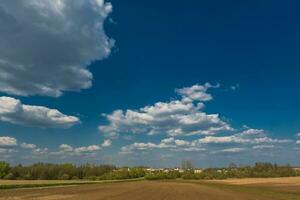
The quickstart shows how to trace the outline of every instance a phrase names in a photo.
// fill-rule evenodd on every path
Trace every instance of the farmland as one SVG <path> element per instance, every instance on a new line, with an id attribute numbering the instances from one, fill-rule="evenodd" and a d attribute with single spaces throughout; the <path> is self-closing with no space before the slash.
<path id="1" fill-rule="evenodd" d="M 0 190 L 0 200 L 13 199 L 39 199 L 43 200 L 60 199 L 91 199 L 108 199 L 112 200 L 131 199 L 136 200 L 141 199 L 145 200 L 158 199 L 187 200 L 191 199 L 212 200 L 296 200 L 300 200 L 300 177 L 294 177 L 292 178 L 286 178 L 250 179 L 237 179 L 218 181 L 187 181 L 183 180 L 161 181 L 145 181 L 131 182 L 109 183 L 100 183 L 79 185 L 72 183 L 76 185 L 61 186 L 40 188 L 22 189 Z M 26 184 L 23 182 L 12 182 L 8 184 Z"/>

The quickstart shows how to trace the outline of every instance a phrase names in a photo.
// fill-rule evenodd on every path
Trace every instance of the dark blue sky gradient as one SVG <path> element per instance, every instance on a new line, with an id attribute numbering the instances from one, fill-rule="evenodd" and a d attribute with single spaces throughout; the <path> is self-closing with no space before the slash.
<path id="1" fill-rule="evenodd" d="M 261 128 L 280 138 L 293 137 L 300 129 L 300 61 L 299 57 L 300 47 L 300 2 L 296 1 L 258 0 L 245 1 L 231 0 L 221 1 L 213 0 L 201 1 L 197 0 L 173 1 L 111 0 L 114 10 L 109 21 L 105 25 L 107 34 L 116 40 L 116 45 L 110 57 L 103 61 L 98 61 L 91 64 L 90 69 L 94 76 L 93 87 L 77 93 L 67 92 L 60 98 L 37 97 L 29 98 L 21 98 L 24 104 L 43 105 L 56 108 L 67 114 L 78 114 L 83 123 L 67 130 L 57 130 L 27 128 L 1 123 L 0 131 L 9 133 L 21 140 L 48 146 L 53 148 L 62 143 L 77 145 L 91 144 L 97 140 L 101 141 L 101 135 L 97 129 L 97 125 L 106 123 L 100 113 L 109 113 L 117 109 L 135 109 L 161 101 L 166 101 L 175 96 L 174 89 L 209 82 L 213 84 L 220 83 L 222 87 L 212 91 L 215 100 L 208 103 L 205 110 L 209 113 L 218 113 L 231 123 L 233 127 L 240 128 L 243 124 L 255 128 Z M 240 86 L 234 91 L 229 88 L 238 84 Z"/>

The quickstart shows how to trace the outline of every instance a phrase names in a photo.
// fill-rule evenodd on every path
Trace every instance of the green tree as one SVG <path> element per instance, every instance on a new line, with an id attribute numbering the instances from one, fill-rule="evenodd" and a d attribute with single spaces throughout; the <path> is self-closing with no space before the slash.
<path id="1" fill-rule="evenodd" d="M 0 177 L 1 179 L 5 177 L 10 171 L 10 169 L 11 169 L 9 164 L 3 161 L 1 161 L 0 164 Z"/>

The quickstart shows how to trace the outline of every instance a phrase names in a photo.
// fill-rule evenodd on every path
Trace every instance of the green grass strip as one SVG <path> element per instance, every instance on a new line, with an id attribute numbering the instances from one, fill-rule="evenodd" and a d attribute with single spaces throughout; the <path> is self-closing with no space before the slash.
<path id="1" fill-rule="evenodd" d="M 80 185 L 99 184 L 115 183 L 126 182 L 132 182 L 144 180 L 144 178 L 139 178 L 137 179 L 132 179 L 114 180 L 108 180 L 98 181 L 78 182 L 60 183 L 52 183 L 46 184 L 48 183 L 32 184 L 0 184 L 0 190 L 14 189 L 33 188 L 53 187 L 60 186 L 73 186 Z"/>

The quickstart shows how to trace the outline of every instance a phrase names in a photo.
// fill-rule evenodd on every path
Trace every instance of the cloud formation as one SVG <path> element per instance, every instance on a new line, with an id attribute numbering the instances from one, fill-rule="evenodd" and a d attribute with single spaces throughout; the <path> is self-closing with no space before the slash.
<path id="1" fill-rule="evenodd" d="M 56 149 L 49 148 L 47 147 L 43 147 L 37 144 L 22 142 L 18 143 L 17 139 L 13 137 L 5 136 L 0 136 L 0 154 L 2 159 L 4 160 L 8 159 L 13 160 L 19 163 L 21 160 L 25 160 L 29 162 L 29 163 L 35 160 L 40 162 L 42 160 L 46 159 L 45 161 L 49 159 L 53 159 L 53 160 L 57 161 L 57 159 L 76 159 L 96 157 L 100 154 L 97 154 L 102 150 L 108 148 L 112 145 L 112 140 L 105 140 L 100 144 L 95 144 L 84 146 L 74 147 L 68 144 L 62 144 Z"/>
<path id="2" fill-rule="evenodd" d="M 2 136 L 1 138 L 0 136 L 0 146 L 3 147 L 7 147 L 16 146 L 17 144 L 17 140 L 15 138 L 6 136 Z"/>
<path id="3" fill-rule="evenodd" d="M 22 143 L 20 146 L 25 149 L 33 149 L 37 148 L 37 145 L 34 144 Z"/>
<path id="4" fill-rule="evenodd" d="M 256 145 L 251 148 L 256 149 L 271 149 L 276 147 L 273 145 Z"/>
<path id="5" fill-rule="evenodd" d="M 226 148 L 228 149 L 223 149 L 215 153 L 237 153 L 242 152 L 246 150 L 245 148 Z"/>
<path id="6" fill-rule="evenodd" d="M 257 129 L 249 129 L 239 133 L 227 136 L 208 136 L 194 141 L 195 143 L 204 144 L 230 144 L 234 143 L 241 144 L 253 144 L 272 143 L 288 143 L 292 141 L 293 140 L 283 139 L 274 139 L 266 136 L 266 135 L 263 130 Z"/>
<path id="7" fill-rule="evenodd" d="M 210 88 L 217 87 L 207 83 L 204 85 L 196 85 L 189 87 L 176 90 L 177 94 L 181 96 L 181 100 L 172 100 L 168 102 L 158 102 L 151 106 L 146 106 L 137 110 L 115 110 L 112 114 L 104 115 L 107 119 L 109 123 L 108 125 L 99 126 L 99 130 L 107 136 L 115 137 L 122 133 L 147 134 L 147 135 L 162 134 L 166 134 L 170 136 L 210 135 L 211 135 L 224 131 L 229 131 L 233 130 L 228 123 L 222 120 L 219 116 L 219 114 L 208 114 L 203 111 L 205 101 L 212 100 L 212 96 L 206 91 Z"/>
<path id="8" fill-rule="evenodd" d="M 107 115 L 102 115 L 107 118 L 108 124 L 99 126 L 100 132 L 114 140 L 120 135 L 128 136 L 143 134 L 141 135 L 150 137 L 157 134 L 154 138 L 161 137 L 160 142 L 145 139 L 144 141 L 125 144 L 121 149 L 120 154 L 128 154 L 149 151 L 170 152 L 203 152 L 203 154 L 226 154 L 243 152 L 247 150 L 258 151 L 279 147 L 293 142 L 293 140 L 287 139 L 279 139 L 270 137 L 264 129 L 254 129 L 244 125 L 242 130 L 235 129 L 227 122 L 220 118 L 219 114 L 209 114 L 204 111 L 206 102 L 211 101 L 214 97 L 209 93 L 209 89 L 221 87 L 218 85 L 214 85 L 207 83 L 203 85 L 195 85 L 174 90 L 179 97 L 166 102 L 160 102 L 134 110 L 116 110 Z"/>
<path id="9" fill-rule="evenodd" d="M 3 147 L 1 148 L 0 149 L 0 153 L 7 153 L 8 158 L 9 157 L 12 157 L 12 154 L 20 152 L 19 150 L 21 147 L 22 151 L 21 152 L 25 152 L 24 151 L 27 153 L 27 157 L 28 155 L 29 151 L 32 156 L 35 155 L 35 156 L 40 155 L 46 155 L 48 152 L 48 148 L 41 148 L 34 144 L 26 143 L 24 142 L 20 144 L 17 143 L 17 139 L 12 137 L 6 136 L 2 136 L 4 137 L 0 137 L 0 147 Z"/>
<path id="10" fill-rule="evenodd" d="M 104 147 L 108 147 L 112 145 L 112 141 L 108 139 L 109 140 L 104 140 L 104 141 L 101 146 Z"/>
<path id="11" fill-rule="evenodd" d="M 59 111 L 55 109 L 51 109 L 46 107 L 40 106 L 24 105 L 21 101 L 14 98 L 6 97 L 0 97 L 0 121 L 7 122 L 14 124 L 37 127 L 48 128 L 68 128 L 78 123 L 79 123 L 79 119 L 74 116 L 70 116 L 63 114 Z"/>
<path id="12" fill-rule="evenodd" d="M 92 75 L 86 66 L 96 60 L 104 59 L 110 54 L 114 41 L 108 37 L 105 33 L 103 25 L 107 17 L 112 10 L 112 5 L 101 0 L 78 0 L 74 1 L 62 0 L 11 0 L 0 2 L 0 91 L 10 94 L 26 96 L 31 95 L 39 95 L 57 97 L 61 95 L 65 91 L 77 91 L 87 88 L 91 86 Z"/>
<path id="13" fill-rule="evenodd" d="M 133 153 L 134 151 L 139 150 L 147 150 L 160 149 L 164 149 L 172 151 L 177 151 L 194 152 L 203 151 L 207 150 L 200 145 L 197 145 L 196 147 L 196 143 L 187 141 L 185 140 L 175 139 L 174 137 L 170 137 L 161 140 L 160 143 L 156 144 L 151 142 L 143 143 L 144 142 L 139 143 L 135 143 L 122 147 L 120 153 L 125 154 Z"/>
<path id="14" fill-rule="evenodd" d="M 77 156 L 84 155 L 93 154 L 102 149 L 103 148 L 99 145 L 93 145 L 77 147 L 72 147 L 71 145 L 65 144 L 61 144 L 59 147 L 59 151 L 55 152 L 51 152 L 50 154 L 52 155 L 69 156 Z"/>
<path id="15" fill-rule="evenodd" d="M 213 152 L 218 153 L 234 153 L 243 151 L 247 148 L 244 147 L 250 147 L 250 145 L 256 145 L 251 148 L 255 149 L 259 149 L 274 148 L 274 144 L 280 144 L 289 143 L 293 140 L 283 139 L 275 139 L 268 137 L 264 131 L 260 129 L 248 129 L 238 133 L 227 136 L 205 136 L 205 137 L 193 140 L 183 140 L 177 139 L 173 137 L 162 139 L 160 143 L 157 144 L 149 142 L 143 143 L 135 143 L 125 146 L 121 148 L 121 153 L 131 153 L 137 150 L 167 149 L 173 151 L 200 151 L 209 150 L 212 145 L 218 145 L 220 146 L 214 146 L 214 148 L 220 149 Z M 241 147 L 236 147 L 228 148 L 224 149 L 223 146 L 226 145 L 238 145 Z"/>
<path id="16" fill-rule="evenodd" d="M 192 102 L 195 101 L 209 101 L 213 99 L 214 98 L 210 95 L 212 94 L 208 94 L 207 91 L 209 88 L 217 88 L 221 86 L 218 84 L 215 86 L 214 86 L 209 83 L 207 83 L 203 85 L 196 84 L 198 85 L 194 85 L 191 87 L 187 87 L 175 90 L 176 92 L 177 93 L 182 96 L 184 101 Z"/>

